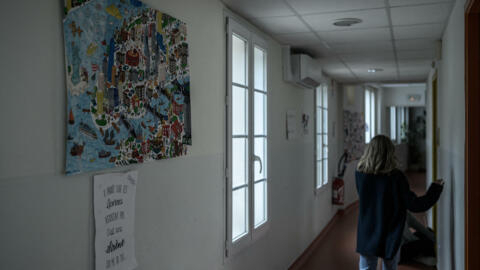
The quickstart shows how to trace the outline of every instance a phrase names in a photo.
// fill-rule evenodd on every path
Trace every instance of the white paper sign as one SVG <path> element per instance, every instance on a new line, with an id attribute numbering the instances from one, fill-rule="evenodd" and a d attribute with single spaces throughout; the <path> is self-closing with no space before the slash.
<path id="1" fill-rule="evenodd" d="M 132 171 L 125 173 L 115 173 L 98 175 L 94 176 L 94 205 L 95 227 L 95 270 L 131 270 L 137 267 L 135 255 L 134 240 L 135 197 L 137 179 L 138 175 L 137 171 Z"/>
<path id="2" fill-rule="evenodd" d="M 295 139 L 296 135 L 296 128 L 297 130 L 296 123 L 296 111 L 294 110 L 288 110 L 286 116 L 286 132 L 287 138 L 288 140 Z"/>

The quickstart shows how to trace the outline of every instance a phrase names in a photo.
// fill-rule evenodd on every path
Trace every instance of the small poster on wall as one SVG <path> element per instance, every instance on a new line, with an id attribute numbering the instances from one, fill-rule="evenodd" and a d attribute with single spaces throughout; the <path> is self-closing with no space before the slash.
<path id="1" fill-rule="evenodd" d="M 134 235 L 135 202 L 136 186 L 138 174 L 136 170 L 125 173 L 115 173 L 98 175 L 94 176 L 94 206 L 95 228 L 95 270 L 131 270 L 137 268 L 137 262 L 135 256 Z"/>

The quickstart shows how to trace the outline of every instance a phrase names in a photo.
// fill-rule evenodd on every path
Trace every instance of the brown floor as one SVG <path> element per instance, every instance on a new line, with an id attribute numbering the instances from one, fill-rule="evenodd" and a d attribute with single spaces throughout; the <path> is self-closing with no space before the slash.
<path id="1" fill-rule="evenodd" d="M 356 232 L 358 213 L 358 205 L 357 205 L 340 217 L 332 230 L 328 233 L 302 268 L 304 270 L 347 270 L 358 269 L 358 265 L 359 255 L 355 252 L 356 242 Z M 421 196 L 425 191 L 425 174 L 421 173 L 408 173 L 411 190 Z M 421 265 L 400 265 L 398 270 L 428 270 L 437 268 L 426 267 Z M 425 214 L 415 215 L 422 222 L 426 222 Z"/>

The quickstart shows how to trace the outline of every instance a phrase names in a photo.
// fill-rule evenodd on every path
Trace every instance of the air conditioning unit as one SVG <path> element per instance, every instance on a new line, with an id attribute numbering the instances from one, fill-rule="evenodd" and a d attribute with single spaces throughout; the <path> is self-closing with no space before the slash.
<path id="1" fill-rule="evenodd" d="M 293 83 L 301 87 L 313 89 L 320 85 L 323 79 L 321 66 L 319 61 L 313 59 L 309 56 L 305 54 L 290 54 L 290 47 L 287 46 L 283 48 L 283 60 L 284 76 L 284 80 L 288 82 Z"/>

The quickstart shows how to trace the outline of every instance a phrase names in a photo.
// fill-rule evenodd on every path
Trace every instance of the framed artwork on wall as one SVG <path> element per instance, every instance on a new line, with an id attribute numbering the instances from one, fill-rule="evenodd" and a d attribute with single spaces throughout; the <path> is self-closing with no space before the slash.
<path id="1" fill-rule="evenodd" d="M 63 22 L 66 65 L 67 109 L 66 174 L 72 174 L 185 155 L 187 151 L 187 145 L 191 145 L 190 75 L 188 57 L 187 27 L 184 22 L 150 7 L 137 0 L 65 0 L 65 16 Z"/>

